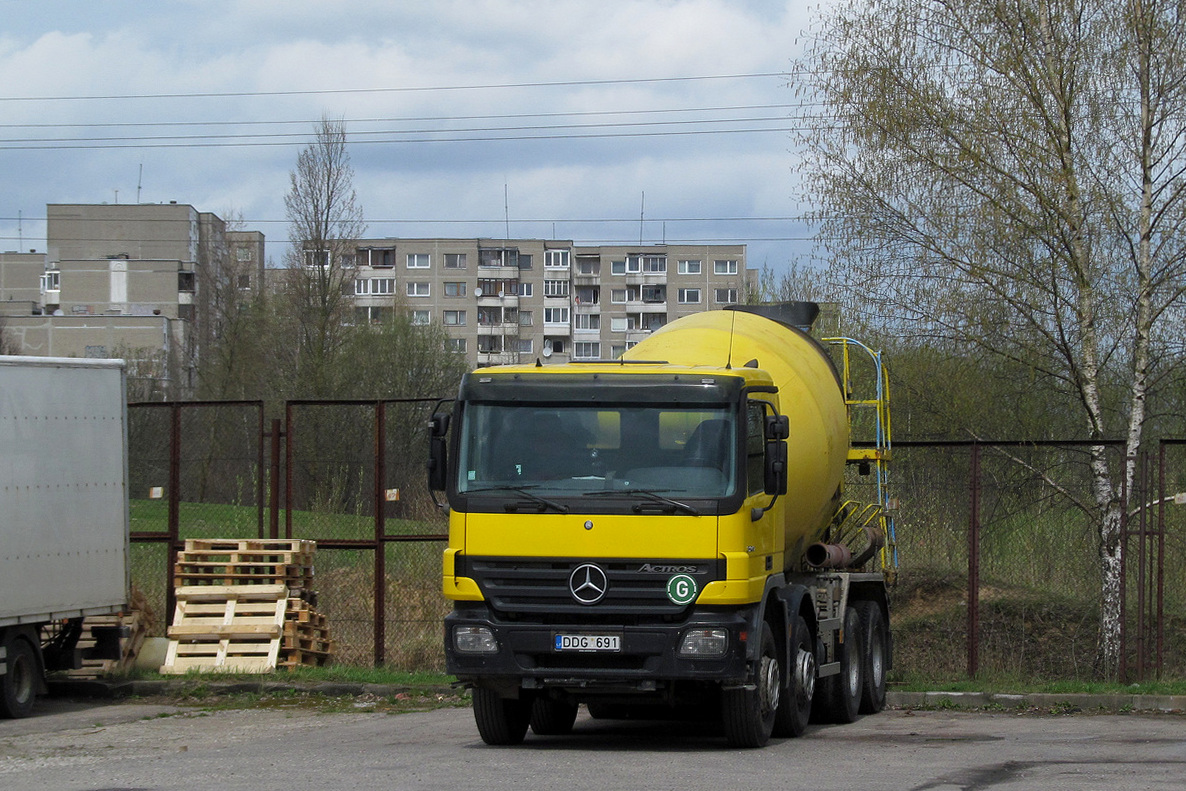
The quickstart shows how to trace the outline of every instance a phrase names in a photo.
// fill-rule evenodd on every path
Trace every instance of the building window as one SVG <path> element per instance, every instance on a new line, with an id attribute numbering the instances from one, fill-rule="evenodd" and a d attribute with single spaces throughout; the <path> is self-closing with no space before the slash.
<path id="1" fill-rule="evenodd" d="M 406 285 L 406 295 L 409 297 L 430 297 L 430 283 L 426 282 L 408 282 Z"/>
<path id="2" fill-rule="evenodd" d="M 611 261 L 611 275 L 624 275 L 626 272 L 626 260 L 618 260 L 616 261 Z"/>
<path id="3" fill-rule="evenodd" d="M 532 255 L 519 253 L 518 258 L 518 268 L 521 270 L 528 270 L 532 269 Z"/>
<path id="4" fill-rule="evenodd" d="M 641 256 L 641 272 L 650 274 L 666 273 L 667 269 L 667 265 L 666 256 L 652 255 L 648 256 Z"/>
<path id="5" fill-rule="evenodd" d="M 357 306 L 355 309 L 355 315 L 356 323 L 362 324 L 369 323 L 382 323 L 388 321 L 393 315 L 393 309 L 389 306 Z"/>
<path id="6" fill-rule="evenodd" d="M 446 253 L 444 256 L 444 268 L 449 269 L 467 269 L 467 255 L 464 253 Z"/>
<path id="7" fill-rule="evenodd" d="M 341 268 L 345 268 L 352 269 L 356 268 L 357 259 L 355 253 L 345 253 L 338 256 L 338 263 Z"/>
<path id="8" fill-rule="evenodd" d="M 627 287 L 618 289 L 611 289 L 611 303 L 616 304 L 622 304 L 639 300 L 639 292 L 637 288 L 633 287 Z"/>
<path id="9" fill-rule="evenodd" d="M 464 354 L 467 350 L 466 338 L 448 338 L 448 347 L 450 351 Z"/>
<path id="10" fill-rule="evenodd" d="M 719 275 L 734 275 L 738 274 L 738 262 L 735 260 L 716 260 L 714 263 L 714 274 Z"/>
<path id="11" fill-rule="evenodd" d="M 394 295 L 394 290 L 395 282 L 394 278 L 364 278 L 355 281 L 355 294 L 359 296 L 372 295 Z"/>
<path id="12" fill-rule="evenodd" d="M 617 359 L 627 350 L 627 346 L 623 344 L 616 344 L 611 346 L 611 359 Z"/>
<path id="13" fill-rule="evenodd" d="M 41 291 L 60 291 L 60 270 L 49 270 L 40 276 L 41 286 Z"/>
<path id="14" fill-rule="evenodd" d="M 544 349 L 550 349 L 554 353 L 560 354 L 564 353 L 564 340 L 560 339 L 544 339 Z"/>
<path id="15" fill-rule="evenodd" d="M 480 326 L 496 326 L 503 323 L 503 315 L 501 307 L 480 307 L 477 312 L 477 324 Z"/>
<path id="16" fill-rule="evenodd" d="M 546 250 L 544 268 L 568 268 L 570 259 L 568 250 Z"/>
<path id="17" fill-rule="evenodd" d="M 611 331 L 616 332 L 625 332 L 628 328 L 628 322 L 626 317 L 611 317 Z"/>
<path id="18" fill-rule="evenodd" d="M 565 280 L 544 280 L 544 297 L 567 297 L 569 294 L 569 281 Z"/>
<path id="19" fill-rule="evenodd" d="M 466 294 L 466 282 L 444 282 L 444 295 L 447 297 L 464 297 Z"/>
<path id="20" fill-rule="evenodd" d="M 247 274 L 243 274 L 237 276 L 237 285 L 240 290 L 251 290 L 251 276 Z"/>
<path id="21" fill-rule="evenodd" d="M 393 268 L 395 260 L 395 253 L 393 249 L 367 249 L 367 264 L 373 268 Z"/>
<path id="22" fill-rule="evenodd" d="M 426 253 L 411 253 L 407 255 L 407 269 L 426 269 L 430 268 L 430 254 Z"/>
<path id="23" fill-rule="evenodd" d="M 527 297 L 529 298 L 533 296 L 533 284 L 529 282 L 520 282 L 518 288 L 518 297 Z"/>
<path id="24" fill-rule="evenodd" d="M 478 263 L 479 267 L 520 267 L 520 256 L 517 249 L 510 248 L 506 249 L 495 248 L 479 250 L 479 259 Z"/>
<path id="25" fill-rule="evenodd" d="M 430 324 L 431 318 L 431 312 L 426 309 L 424 310 L 413 310 L 411 316 L 412 320 L 411 323 L 416 326 L 424 326 Z"/>
<path id="26" fill-rule="evenodd" d="M 545 324 L 569 324 L 569 308 L 565 307 L 557 307 L 555 308 L 544 308 L 544 320 Z"/>
<path id="27" fill-rule="evenodd" d="M 666 302 L 666 286 L 643 286 L 641 290 L 641 295 L 643 303 L 662 303 Z"/>
<path id="28" fill-rule="evenodd" d="M 678 302 L 681 304 L 699 304 L 701 301 L 701 290 L 698 288 L 682 288 L 678 290 Z"/>
<path id="29" fill-rule="evenodd" d="M 533 339 L 518 339 L 518 352 L 526 354 L 531 354 L 533 351 Z"/>
<path id="30" fill-rule="evenodd" d="M 502 338 L 498 335 L 480 335 L 477 339 L 478 353 L 497 353 L 501 352 L 502 346 Z"/>
<path id="31" fill-rule="evenodd" d="M 236 247 L 236 260 L 240 262 L 249 262 L 254 259 L 254 255 L 252 249 L 248 247 Z"/>
<path id="32" fill-rule="evenodd" d="M 600 258 L 593 256 L 577 256 L 577 273 L 580 275 L 596 275 L 600 274 Z"/>
<path id="33" fill-rule="evenodd" d="M 580 359 L 598 359 L 600 356 L 600 342 L 575 342 L 574 347 L 574 357 Z"/>
<path id="34" fill-rule="evenodd" d="M 583 314 L 579 313 L 574 316 L 574 329 L 581 330 L 599 330 L 601 325 L 600 322 L 601 314 Z"/>
<path id="35" fill-rule="evenodd" d="M 330 264 L 330 252 L 327 250 L 305 250 L 304 253 L 305 266 L 309 268 L 327 268 Z"/>
<path id="36" fill-rule="evenodd" d="M 443 323 L 447 326 L 466 326 L 466 311 L 450 310 L 443 311 Z"/>
<path id="37" fill-rule="evenodd" d="M 737 289 L 733 288 L 719 288 L 715 290 L 715 301 L 719 304 L 732 304 L 737 302 Z"/>
<path id="38" fill-rule="evenodd" d="M 683 275 L 700 275 L 702 272 L 702 261 L 698 260 L 679 260 L 677 267 L 678 274 Z"/>
<path id="39" fill-rule="evenodd" d="M 600 288 L 597 286 L 578 286 L 576 290 L 576 304 L 595 305 L 599 303 Z"/>
<path id="40" fill-rule="evenodd" d="M 518 290 L 518 282 L 514 280 L 507 280 L 487 278 L 482 278 L 477 281 L 478 290 L 474 292 L 476 296 L 485 297 L 493 297 L 514 296 Z"/>
<path id="41" fill-rule="evenodd" d="M 642 272 L 642 262 L 643 256 L 639 255 L 634 255 L 632 256 L 627 256 L 625 263 L 625 274 L 637 274 Z"/>
<path id="42" fill-rule="evenodd" d="M 179 292 L 184 292 L 193 293 L 195 290 L 195 272 L 178 272 L 178 288 Z"/>
<path id="43" fill-rule="evenodd" d="M 533 315 L 532 311 L 519 311 L 519 326 L 533 326 Z"/>

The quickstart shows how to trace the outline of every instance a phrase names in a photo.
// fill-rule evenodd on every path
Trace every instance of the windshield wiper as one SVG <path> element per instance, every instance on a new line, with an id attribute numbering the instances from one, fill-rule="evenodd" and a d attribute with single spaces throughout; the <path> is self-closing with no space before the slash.
<path id="1" fill-rule="evenodd" d="M 627 488 L 618 490 L 607 490 L 587 492 L 582 496 L 606 496 L 629 495 L 641 495 L 652 501 L 693 516 L 701 516 L 700 511 L 692 506 L 665 496 L 660 493 L 668 490 Z M 637 503 L 632 509 L 636 512 L 640 512 L 643 506 Z"/>
<path id="2" fill-rule="evenodd" d="M 490 493 L 495 492 L 513 492 L 522 495 L 534 504 L 542 506 L 541 511 L 550 508 L 564 514 L 570 513 L 570 509 L 566 506 L 548 499 L 538 496 L 529 490 L 538 487 L 534 485 L 524 486 L 511 486 L 507 485 L 467 490 L 466 494 Z M 506 511 L 517 511 L 522 502 L 510 502 L 505 505 Z"/>

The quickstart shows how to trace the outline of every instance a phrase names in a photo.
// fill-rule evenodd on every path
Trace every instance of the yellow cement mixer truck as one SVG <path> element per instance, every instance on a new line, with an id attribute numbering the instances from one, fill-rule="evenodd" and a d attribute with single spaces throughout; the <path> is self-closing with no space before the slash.
<path id="1" fill-rule="evenodd" d="M 883 707 L 892 651 L 886 589 L 896 566 L 893 538 L 894 501 L 888 496 L 887 466 L 890 456 L 888 392 L 880 355 L 851 339 L 815 340 L 808 330 L 819 309 L 810 302 L 702 312 L 673 321 L 615 360 L 482 368 L 465 375 L 451 409 L 439 406 L 430 421 L 429 484 L 448 498 L 449 538 L 443 561 L 443 593 L 455 606 L 444 622 L 447 669 L 472 690 L 477 730 L 487 744 L 519 744 L 528 732 L 553 736 L 571 731 L 581 703 L 596 717 L 718 716 L 729 744 L 757 748 L 773 737 L 799 736 L 811 721 L 847 722 Z"/>

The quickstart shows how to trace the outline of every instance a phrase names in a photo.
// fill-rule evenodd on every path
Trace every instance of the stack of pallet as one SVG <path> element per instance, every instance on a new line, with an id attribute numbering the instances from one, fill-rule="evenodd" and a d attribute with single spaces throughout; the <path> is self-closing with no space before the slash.
<path id="1" fill-rule="evenodd" d="M 315 542 L 299 540 L 186 540 L 185 551 L 179 552 L 175 568 L 176 610 L 168 634 L 170 640 L 162 673 L 177 674 L 192 670 L 249 673 L 266 673 L 277 668 L 328 664 L 334 650 L 325 616 L 314 610 L 316 599 L 313 583 Z"/>
<path id="2" fill-rule="evenodd" d="M 76 647 L 85 651 L 95 646 L 96 640 L 92 632 L 93 627 L 118 629 L 120 655 L 120 659 L 82 659 L 80 668 L 66 671 L 65 677 L 78 680 L 106 678 L 124 674 L 131 670 L 148 634 L 148 629 L 144 613 L 138 610 L 108 615 L 87 616 L 83 621 L 82 632 Z"/>

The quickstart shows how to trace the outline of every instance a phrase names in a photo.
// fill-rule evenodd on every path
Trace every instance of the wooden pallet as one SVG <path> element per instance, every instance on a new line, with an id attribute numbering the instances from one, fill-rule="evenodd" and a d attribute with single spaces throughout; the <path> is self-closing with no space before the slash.
<path id="1" fill-rule="evenodd" d="M 170 641 L 165 661 L 159 671 L 164 674 L 185 673 L 192 669 L 247 673 L 268 672 L 277 666 L 288 598 L 288 586 L 280 585 L 211 585 L 179 587 L 176 591 L 177 604 L 172 625 L 168 630 Z"/>
<path id="2" fill-rule="evenodd" d="M 176 587 L 177 604 L 172 625 L 168 630 L 170 641 L 161 674 L 179 674 L 193 670 L 250 673 L 270 672 L 275 669 L 325 665 L 331 661 L 335 650 L 326 616 L 315 609 L 312 593 L 305 587 L 291 587 L 312 578 L 312 542 L 273 542 L 196 540 L 187 542 L 187 550 L 179 556 L 176 579 L 199 582 Z M 240 567 L 269 565 L 308 567 L 308 578 L 297 579 L 287 573 L 242 573 Z M 202 565 L 192 555 L 205 555 L 198 560 L 207 561 L 210 555 L 220 555 L 209 565 L 220 565 L 222 578 L 236 581 L 230 584 L 215 582 L 215 572 L 203 576 L 182 564 Z M 297 543 L 304 545 L 293 549 L 288 545 Z"/>
<path id="3" fill-rule="evenodd" d="M 81 680 L 104 678 L 128 672 L 133 666 L 147 636 L 147 620 L 139 610 L 132 610 L 125 613 L 86 617 L 83 622 L 82 633 L 76 647 L 85 650 L 94 647 L 96 641 L 92 633 L 92 627 L 118 627 L 122 632 L 119 638 L 120 659 L 83 659 L 81 668 L 64 671 L 64 677 Z"/>
<path id="4" fill-rule="evenodd" d="M 178 553 L 174 573 L 174 586 L 179 587 L 210 585 L 218 586 L 250 584 L 262 585 L 285 584 L 293 589 L 311 591 L 314 571 L 313 560 L 316 542 L 301 540 L 238 540 L 192 539 L 186 541 L 184 550 Z"/>

